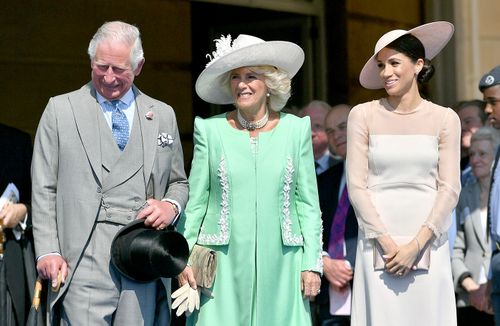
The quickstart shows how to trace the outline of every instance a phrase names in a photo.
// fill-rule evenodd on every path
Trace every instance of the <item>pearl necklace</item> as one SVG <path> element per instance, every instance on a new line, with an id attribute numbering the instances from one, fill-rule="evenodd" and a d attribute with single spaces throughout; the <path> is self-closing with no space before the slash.
<path id="1" fill-rule="evenodd" d="M 237 110 L 237 117 L 238 121 L 243 128 L 248 130 L 250 131 L 254 131 L 255 129 L 259 129 L 264 127 L 267 123 L 269 119 L 268 111 L 266 110 L 264 117 L 259 120 L 254 122 L 250 122 L 245 119 L 241 114 L 239 110 Z"/>

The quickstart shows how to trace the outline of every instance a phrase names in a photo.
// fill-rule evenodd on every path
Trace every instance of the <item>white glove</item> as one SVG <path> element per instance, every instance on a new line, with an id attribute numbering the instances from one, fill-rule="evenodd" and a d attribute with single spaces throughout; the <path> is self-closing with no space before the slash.
<path id="1" fill-rule="evenodd" d="M 189 316 L 195 309 L 199 311 L 200 303 L 200 290 L 199 286 L 196 290 L 189 287 L 188 306 L 187 310 L 186 311 L 186 316 Z"/>
<path id="2" fill-rule="evenodd" d="M 199 309 L 200 303 L 200 299 L 199 288 L 195 290 L 190 287 L 188 282 L 180 288 L 173 293 L 172 292 L 172 297 L 174 301 L 172 305 L 172 309 L 177 309 L 176 315 L 179 316 L 185 312 L 188 317 L 195 309 Z"/>

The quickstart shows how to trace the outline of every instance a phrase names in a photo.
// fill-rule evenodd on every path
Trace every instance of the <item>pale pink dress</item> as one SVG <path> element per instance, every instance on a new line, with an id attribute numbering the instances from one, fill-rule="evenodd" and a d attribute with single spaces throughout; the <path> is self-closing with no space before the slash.
<path id="1" fill-rule="evenodd" d="M 350 199 L 355 209 L 360 228 L 353 291 L 352 326 L 405 325 L 445 326 L 456 325 L 456 313 L 447 232 L 451 222 L 450 214 L 456 205 L 460 190 L 460 120 L 454 111 L 423 100 L 418 107 L 410 112 L 403 113 L 395 111 L 384 98 L 356 106 L 351 111 L 348 122 L 347 176 Z M 375 271 L 373 265 L 373 245 L 376 237 L 386 234 L 397 236 L 414 236 L 424 224 L 434 232 L 436 239 L 432 245 L 429 271 L 412 271 L 405 277 L 396 277 L 383 271 Z"/>

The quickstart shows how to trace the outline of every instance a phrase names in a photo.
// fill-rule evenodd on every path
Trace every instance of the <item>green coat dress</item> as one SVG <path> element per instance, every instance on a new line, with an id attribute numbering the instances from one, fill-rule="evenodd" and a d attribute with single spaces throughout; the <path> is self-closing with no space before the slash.
<path id="1" fill-rule="evenodd" d="M 218 259 L 215 282 L 212 289 L 213 299 L 202 294 L 200 310 L 188 318 L 187 325 L 233 325 L 237 326 L 254 325 L 311 325 L 309 301 L 301 296 L 301 271 L 313 270 L 322 273 L 321 244 L 321 222 L 312 149 L 309 119 L 281 113 L 278 125 L 271 131 L 259 133 L 258 138 L 250 138 L 249 133 L 231 128 L 224 113 L 205 120 L 196 117 L 194 128 L 194 156 L 189 181 L 190 185 L 189 202 L 178 226 L 188 241 L 191 250 L 195 243 L 216 250 Z"/>

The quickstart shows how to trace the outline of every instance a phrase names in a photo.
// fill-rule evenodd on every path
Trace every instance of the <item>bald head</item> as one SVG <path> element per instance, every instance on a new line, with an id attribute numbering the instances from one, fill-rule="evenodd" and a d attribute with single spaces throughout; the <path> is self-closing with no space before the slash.
<path id="1" fill-rule="evenodd" d="M 326 116 L 325 121 L 325 130 L 327 135 L 330 151 L 339 156 L 345 161 L 346 156 L 347 134 L 347 121 L 348 117 L 351 107 L 345 104 L 340 104 L 332 107 Z"/>
<path id="2" fill-rule="evenodd" d="M 325 118 L 330 109 L 331 109 L 328 103 L 321 101 L 316 100 L 309 103 L 302 111 L 302 116 L 309 116 L 311 121 L 312 140 L 313 146 L 314 159 L 316 160 L 320 158 L 324 155 L 328 148 L 328 140 L 325 131 L 324 124 Z"/>

